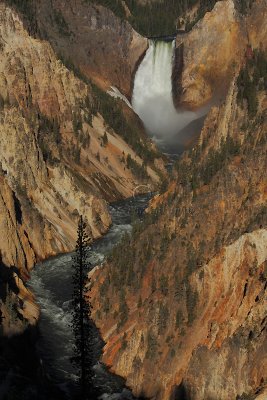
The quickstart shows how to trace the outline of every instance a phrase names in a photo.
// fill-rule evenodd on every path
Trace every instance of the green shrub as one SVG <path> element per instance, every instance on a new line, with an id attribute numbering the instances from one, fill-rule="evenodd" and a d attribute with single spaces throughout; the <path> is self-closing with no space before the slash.
<path id="1" fill-rule="evenodd" d="M 176 314 L 175 327 L 176 329 L 180 329 L 183 321 L 183 314 L 181 310 L 182 309 L 178 309 L 177 313 Z"/>
<path id="2" fill-rule="evenodd" d="M 186 302 L 188 318 L 188 325 L 191 326 L 192 326 L 194 319 L 195 321 L 196 315 L 196 308 L 198 300 L 198 295 L 197 291 L 192 290 L 192 289 L 189 282 L 187 280 L 186 283 Z"/>
<path id="3" fill-rule="evenodd" d="M 138 163 L 128 154 L 126 161 L 127 165 L 127 168 L 131 170 L 135 176 L 139 179 L 147 179 L 148 177 L 147 171 L 145 166 Z"/>
<path id="4" fill-rule="evenodd" d="M 147 338 L 147 349 L 145 357 L 147 359 L 152 359 L 155 357 L 157 348 L 158 347 L 157 340 L 155 336 L 152 332 L 153 331 L 149 330 Z"/>
<path id="5" fill-rule="evenodd" d="M 59 33 L 63 36 L 70 36 L 71 34 L 71 32 L 69 30 L 68 24 L 66 22 L 63 15 L 62 14 L 59 10 L 53 9 L 53 17 L 56 24 L 58 28 Z"/>
<path id="6" fill-rule="evenodd" d="M 159 313 L 158 321 L 159 333 L 161 334 L 166 330 L 169 316 L 169 311 L 167 306 L 162 304 L 160 304 Z"/>
<path id="7" fill-rule="evenodd" d="M 163 295 L 166 296 L 168 293 L 168 286 L 169 288 L 168 281 L 168 277 L 163 275 L 161 275 L 160 280 L 160 289 Z"/>
<path id="8" fill-rule="evenodd" d="M 174 349 L 171 349 L 170 353 L 170 357 L 173 358 L 174 358 L 176 353 Z"/>
<path id="9" fill-rule="evenodd" d="M 240 71 L 239 76 L 237 81 L 238 89 L 238 100 L 242 103 L 244 98 L 247 102 L 248 111 L 250 117 L 254 117 L 256 115 L 258 106 L 257 93 L 260 88 L 265 89 L 267 88 L 266 84 L 267 80 L 267 59 L 266 54 L 260 50 L 256 50 L 252 51 L 249 47 L 248 49 L 252 54 L 251 58 L 247 60 L 246 64 Z"/>

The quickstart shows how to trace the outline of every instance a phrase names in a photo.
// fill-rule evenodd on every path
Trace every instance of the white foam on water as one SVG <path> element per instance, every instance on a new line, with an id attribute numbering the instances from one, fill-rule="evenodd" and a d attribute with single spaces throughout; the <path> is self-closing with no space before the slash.
<path id="1" fill-rule="evenodd" d="M 133 108 L 142 120 L 148 132 L 159 146 L 162 147 L 171 140 L 175 140 L 174 143 L 183 144 L 185 140 L 184 134 L 179 137 L 179 132 L 193 121 L 206 114 L 208 108 L 204 108 L 196 112 L 183 110 L 177 111 L 173 103 L 172 86 L 172 78 L 175 44 L 175 40 L 172 42 L 156 41 L 150 40 L 147 52 L 136 73 L 135 77 L 132 101 Z"/>
<path id="2" fill-rule="evenodd" d="M 60 387 L 67 392 L 73 390 L 71 385 L 75 382 L 76 376 L 70 362 L 70 357 L 72 356 L 74 340 L 72 329 L 70 328 L 71 320 L 72 275 L 73 271 L 72 266 L 72 254 L 64 254 L 50 259 L 36 266 L 32 272 L 29 285 L 32 291 L 36 294 L 36 298 L 41 310 L 41 317 L 39 326 L 41 334 L 39 346 L 41 357 L 44 361 L 46 371 L 51 376 L 55 374 Z M 130 223 L 132 210 L 136 208 L 145 208 L 149 197 L 143 196 L 110 207 L 113 220 L 113 224 L 108 233 L 101 239 L 95 242 L 91 247 L 89 259 L 93 266 L 103 261 L 106 255 L 125 233 L 130 232 L 133 226 Z M 117 399 L 123 400 L 133 398 L 130 392 L 123 388 L 123 384 L 119 378 L 109 373 L 100 362 L 95 365 L 96 381 L 106 399 L 112 400 Z M 95 340 L 95 345 L 96 349 L 101 347 L 100 339 L 96 335 Z"/>

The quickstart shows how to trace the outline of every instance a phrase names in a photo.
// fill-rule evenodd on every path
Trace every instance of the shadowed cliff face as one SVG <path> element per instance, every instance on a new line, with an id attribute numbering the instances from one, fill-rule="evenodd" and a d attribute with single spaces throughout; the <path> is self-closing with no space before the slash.
<path id="1" fill-rule="evenodd" d="M 22 333 L 26 328 L 28 323 L 35 325 L 39 317 L 39 309 L 35 303 L 32 293 L 26 289 L 21 278 L 21 271 L 16 267 L 14 265 L 8 266 L 4 264 L 0 257 L 0 314 L 1 318 L 0 323 L 0 348 L 3 344 L 1 338 L 3 336 L 13 336 Z M 3 355 L 1 351 L 1 356 Z"/>
<path id="2" fill-rule="evenodd" d="M 81 0 L 73 0 L 69 1 L 63 0 L 55 0 L 51 1 L 43 1 L 34 8 L 34 12 L 36 20 L 36 32 L 43 37 L 48 39 L 56 53 L 63 58 L 67 65 L 73 65 L 83 73 L 87 78 L 91 79 L 98 85 L 106 90 L 112 86 L 116 86 L 126 95 L 130 98 L 132 75 L 140 58 L 147 48 L 147 40 L 133 30 L 129 23 L 121 20 L 112 13 L 109 9 Z"/>
<path id="3" fill-rule="evenodd" d="M 246 103 L 238 98 L 237 76 L 229 83 L 229 90 L 223 105 L 212 108 L 205 122 L 198 144 L 179 161 L 176 174 L 166 193 L 153 199 L 145 223 L 135 226 L 132 238 L 127 238 L 109 260 L 108 264 L 93 273 L 93 302 L 96 312 L 94 317 L 106 342 L 103 359 L 114 371 L 127 379 L 127 383 L 137 395 L 142 393 L 149 398 L 164 399 L 175 398 L 175 394 L 194 400 L 220 399 L 225 400 L 248 396 L 253 399 L 262 394 L 266 383 L 266 306 L 267 224 L 266 169 L 267 165 L 266 108 L 266 93 L 262 87 L 257 96 L 259 108 L 254 116 L 248 115 Z M 100 286 L 105 288 L 105 299 L 99 295 Z"/>

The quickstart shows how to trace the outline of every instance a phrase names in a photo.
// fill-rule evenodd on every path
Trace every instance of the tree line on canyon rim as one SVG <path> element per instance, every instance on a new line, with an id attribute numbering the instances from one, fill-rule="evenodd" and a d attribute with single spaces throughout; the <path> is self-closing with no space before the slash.
<path id="1" fill-rule="evenodd" d="M 175 34 L 178 29 L 182 28 L 187 32 L 204 16 L 206 12 L 211 11 L 217 0 L 169 0 L 149 2 L 142 3 L 136 0 L 125 0 L 123 5 L 122 0 L 83 0 L 85 3 L 101 5 L 109 9 L 122 20 L 128 20 L 135 30 L 144 36 L 149 37 L 166 36 Z M 36 21 L 36 4 L 35 0 L 5 0 L 7 4 L 14 6 L 26 17 L 29 23 L 30 30 L 34 33 L 38 29 Z M 57 24 L 62 35 L 69 35 L 68 26 L 61 12 L 54 9 L 54 15 L 55 23 Z M 243 14 L 246 14 L 251 7 L 254 0 L 235 0 L 237 9 Z M 193 17 L 192 18 L 186 13 L 194 7 L 197 7 Z"/>
<path id="2" fill-rule="evenodd" d="M 141 3 L 136 0 L 125 0 L 125 4 L 131 14 L 126 15 L 125 7 L 120 0 L 87 0 L 88 2 L 102 5 L 112 10 L 116 15 L 122 19 L 127 19 L 132 26 L 140 33 L 144 36 L 149 37 L 166 36 L 175 34 L 176 30 L 179 29 L 181 24 L 185 24 L 185 30 L 188 31 L 206 12 L 211 10 L 216 2 L 216 0 L 200 0 L 198 10 L 193 21 L 191 21 L 189 17 L 182 18 L 187 15 L 185 13 L 199 2 L 196 0 L 183 0 L 178 2 L 177 0 L 167 0 L 155 2 L 149 2 Z"/>
<path id="3" fill-rule="evenodd" d="M 202 19 L 206 12 L 211 11 L 217 1 L 218 0 L 183 0 L 179 1 L 175 0 L 167 0 L 142 3 L 136 0 L 125 0 L 124 5 L 123 5 L 121 0 L 85 0 L 89 3 L 100 4 L 112 10 L 114 14 L 115 14 L 122 19 L 127 19 L 136 31 L 147 37 L 153 37 L 173 35 L 182 27 L 187 33 L 200 19 Z M 251 7 L 254 0 L 236 0 L 236 6 L 242 14 L 246 14 Z M 188 10 L 190 10 L 195 6 L 197 6 L 197 10 L 192 19 L 187 14 Z M 129 16 L 125 9 L 125 4 L 129 11 Z"/>

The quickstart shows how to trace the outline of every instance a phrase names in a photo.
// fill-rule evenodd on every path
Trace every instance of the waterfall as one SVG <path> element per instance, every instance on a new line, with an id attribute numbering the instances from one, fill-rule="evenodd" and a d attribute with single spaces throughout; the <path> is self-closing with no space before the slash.
<path id="1" fill-rule="evenodd" d="M 132 105 L 134 110 L 142 120 L 148 133 L 158 144 L 164 150 L 168 152 L 175 152 L 185 144 L 190 138 L 190 123 L 195 120 L 197 125 L 198 118 L 204 115 L 204 112 L 200 113 L 189 111 L 177 111 L 173 104 L 172 89 L 172 75 L 175 47 L 175 40 L 171 42 L 157 41 L 150 40 L 148 49 L 145 56 L 138 69 L 135 76 L 132 100 Z M 187 125 L 189 129 L 186 133 L 186 129 Z"/>

